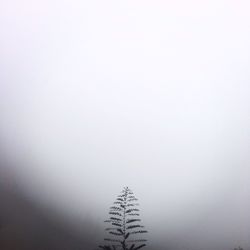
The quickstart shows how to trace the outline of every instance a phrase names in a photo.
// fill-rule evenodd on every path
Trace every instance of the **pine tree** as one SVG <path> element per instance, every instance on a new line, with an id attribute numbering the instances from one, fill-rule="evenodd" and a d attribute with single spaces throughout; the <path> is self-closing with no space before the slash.
<path id="1" fill-rule="evenodd" d="M 115 201 L 111 207 L 109 212 L 110 218 L 104 222 L 109 223 L 109 227 L 106 228 L 106 231 L 113 237 L 109 238 L 105 238 L 104 240 L 112 244 L 112 246 L 107 245 L 103 246 L 98 246 L 101 248 L 107 250 L 119 249 L 126 250 L 137 250 L 142 248 L 146 246 L 146 239 L 137 238 L 136 236 L 143 234 L 148 232 L 144 228 L 140 223 L 141 221 L 139 217 L 139 210 L 137 200 L 132 191 L 127 187 L 125 187 Z"/>

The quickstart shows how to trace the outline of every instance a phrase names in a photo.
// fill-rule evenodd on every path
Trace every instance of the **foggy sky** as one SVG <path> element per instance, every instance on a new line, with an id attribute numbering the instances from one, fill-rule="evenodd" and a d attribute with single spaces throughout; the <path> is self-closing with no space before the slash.
<path id="1" fill-rule="evenodd" d="M 250 5 L 248 1 L 106 1 L 58 1 L 54 0 L 36 1 L 27 0 L 21 1 L 10 0 L 0 2 L 0 130 L 2 155 L 16 167 L 1 170 L 3 174 L 14 176 L 22 189 L 35 200 L 78 218 L 90 218 L 101 227 L 108 213 L 108 208 L 123 186 L 129 186 L 140 200 L 143 222 L 148 229 L 151 244 L 172 244 L 179 248 L 232 248 L 239 245 L 250 249 L 250 184 L 249 179 L 250 115 L 250 19 L 249 15 Z"/>

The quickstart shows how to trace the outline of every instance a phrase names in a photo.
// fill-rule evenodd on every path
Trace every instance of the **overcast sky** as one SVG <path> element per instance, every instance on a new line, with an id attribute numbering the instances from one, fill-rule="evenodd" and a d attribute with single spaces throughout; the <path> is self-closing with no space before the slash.
<path id="1" fill-rule="evenodd" d="M 101 225 L 108 213 L 108 208 L 123 186 L 129 186 L 140 200 L 143 220 L 149 231 L 153 242 L 165 242 L 166 238 L 174 242 L 184 242 L 193 246 L 250 246 L 250 185 L 249 181 L 250 113 L 250 2 L 222 0 L 198 1 L 153 1 L 143 0 L 125 1 L 45 0 L 41 1 L 27 0 L 0 1 L 0 107 L 2 152 L 11 160 L 20 163 L 11 169 L 5 170 L 13 173 L 28 194 L 39 200 L 64 212 L 81 218 L 89 216 Z"/>

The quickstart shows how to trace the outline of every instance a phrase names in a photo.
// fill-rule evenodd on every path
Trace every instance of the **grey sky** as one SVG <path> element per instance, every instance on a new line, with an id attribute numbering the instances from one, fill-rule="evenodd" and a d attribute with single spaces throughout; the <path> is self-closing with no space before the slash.
<path id="1" fill-rule="evenodd" d="M 250 118 L 250 71 L 249 67 L 250 49 L 250 1 L 75 1 L 57 1 L 53 0 L 35 1 L 10 1 L 0 2 L 0 77 L 1 133 L 5 153 L 17 161 L 23 162 L 18 168 L 12 170 L 27 191 L 39 199 L 68 213 L 81 217 L 88 215 L 100 223 L 104 220 L 110 204 L 123 186 L 128 185 L 135 193 L 141 202 L 143 218 L 151 233 L 152 241 L 164 241 L 166 237 L 174 242 L 183 239 L 193 245 L 221 245 L 234 246 L 240 244 L 250 248 L 249 196 L 250 192 L 249 174 Z"/>

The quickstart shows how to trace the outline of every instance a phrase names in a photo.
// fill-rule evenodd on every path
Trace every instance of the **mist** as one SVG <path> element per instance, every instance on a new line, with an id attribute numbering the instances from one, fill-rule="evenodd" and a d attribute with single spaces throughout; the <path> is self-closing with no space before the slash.
<path id="1" fill-rule="evenodd" d="M 62 224 L 65 231 L 59 233 L 57 238 L 64 239 L 66 231 L 70 233 L 68 249 L 85 244 L 85 239 L 92 237 L 92 243 L 88 243 L 89 250 L 98 245 L 103 241 L 104 220 L 107 216 L 109 207 L 124 186 L 130 186 L 140 201 L 142 219 L 149 230 L 148 249 L 232 249 L 239 246 L 250 250 L 250 184 L 249 179 L 250 115 L 250 71 L 249 67 L 250 49 L 250 5 L 248 1 L 140 1 L 58 1 L 54 0 L 34 1 L 27 0 L 21 1 L 11 0 L 0 3 L 0 152 L 1 157 L 0 176 L 5 195 L 1 195 L 3 203 L 14 192 L 19 199 L 24 200 L 31 211 L 40 211 L 34 215 L 34 225 L 40 225 L 40 213 L 50 221 L 43 228 L 51 228 L 51 219 L 60 229 Z M 20 206 L 15 201 L 7 202 L 7 209 Z M 14 218 L 15 208 L 8 218 Z"/>

